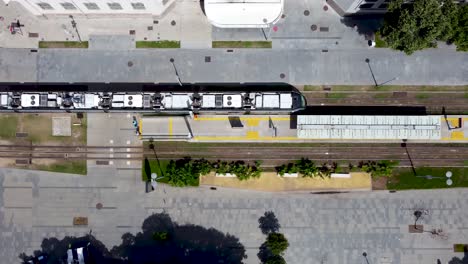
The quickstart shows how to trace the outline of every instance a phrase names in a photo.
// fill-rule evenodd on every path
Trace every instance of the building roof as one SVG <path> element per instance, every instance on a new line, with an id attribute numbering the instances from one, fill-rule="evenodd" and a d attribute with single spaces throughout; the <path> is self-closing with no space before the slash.
<path id="1" fill-rule="evenodd" d="M 335 139 L 392 139 L 441 140 L 441 123 L 440 116 L 351 116 L 329 115 L 303 116 L 299 115 L 297 121 L 297 132 L 298 138 Z"/>
<path id="2" fill-rule="evenodd" d="M 205 13 L 208 19 L 214 26 L 224 28 L 265 28 L 275 23 L 281 17 L 283 9 L 284 0 L 205 0 L 204 3 Z"/>

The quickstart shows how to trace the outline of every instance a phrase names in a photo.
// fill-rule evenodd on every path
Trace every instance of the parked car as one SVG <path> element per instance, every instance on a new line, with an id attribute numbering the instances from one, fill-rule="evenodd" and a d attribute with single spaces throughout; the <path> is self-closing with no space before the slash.
<path id="1" fill-rule="evenodd" d="M 87 246 L 89 246 L 89 242 L 88 245 L 85 247 L 81 247 L 67 250 L 67 264 L 86 264 L 86 260 L 88 257 L 88 253 Z"/>
<path id="2" fill-rule="evenodd" d="M 31 264 L 45 264 L 47 263 L 47 259 L 48 259 L 47 255 L 39 255 L 41 256 L 34 257 L 34 258 L 27 261 L 26 263 Z"/>

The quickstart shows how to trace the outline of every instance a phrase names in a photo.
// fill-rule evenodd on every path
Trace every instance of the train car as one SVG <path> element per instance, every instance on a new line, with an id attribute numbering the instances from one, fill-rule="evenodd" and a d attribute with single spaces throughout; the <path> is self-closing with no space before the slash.
<path id="1" fill-rule="evenodd" d="M 0 112 L 58 112 L 62 111 L 71 112 L 103 111 L 107 112 L 118 111 L 130 111 L 156 113 L 207 113 L 211 114 L 233 112 L 237 113 L 268 114 L 287 114 L 305 109 L 306 103 L 304 96 L 299 92 L 293 89 L 277 89 L 270 91 L 264 88 L 256 91 L 251 87 L 240 85 L 236 87 L 231 86 L 225 91 L 218 91 L 211 89 L 194 89 L 193 84 L 190 91 L 132 92 L 128 91 L 110 92 L 68 91 L 46 92 L 42 90 L 49 87 L 34 86 L 38 91 L 29 91 L 19 92 L 16 84 L 14 91 L 0 92 Z M 63 87 L 65 91 L 71 87 Z M 222 88 L 218 86 L 216 90 Z"/>

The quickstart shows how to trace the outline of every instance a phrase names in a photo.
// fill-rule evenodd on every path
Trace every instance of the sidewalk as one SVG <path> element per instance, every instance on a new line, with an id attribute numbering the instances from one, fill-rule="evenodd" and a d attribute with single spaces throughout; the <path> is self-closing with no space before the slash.
<path id="1" fill-rule="evenodd" d="M 151 16 L 125 17 L 108 17 L 99 18 L 80 16 L 73 17 L 77 24 L 76 29 L 71 26 L 72 19 L 66 16 L 37 17 L 31 14 L 16 2 L 12 2 L 7 6 L 0 1 L 0 15 L 5 19 L 0 22 L 0 47 L 23 48 L 38 48 L 38 41 L 87 41 L 91 35 L 132 35 L 135 41 L 182 40 L 182 47 L 190 48 L 199 47 L 211 47 L 211 26 L 201 10 L 199 1 L 179 0 L 169 7 L 160 19 Z M 22 33 L 11 34 L 7 27 L 12 22 L 18 21 L 25 26 L 21 28 Z M 199 43 L 201 39 L 205 41 L 197 45 L 191 44 L 195 41 Z M 32 36 L 37 33 L 37 37 Z"/>

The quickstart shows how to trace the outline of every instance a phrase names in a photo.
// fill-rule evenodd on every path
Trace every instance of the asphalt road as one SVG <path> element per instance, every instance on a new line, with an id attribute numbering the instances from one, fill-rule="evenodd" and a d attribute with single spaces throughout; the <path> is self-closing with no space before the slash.
<path id="1" fill-rule="evenodd" d="M 313 84 L 323 84 L 372 85 L 385 83 L 389 85 L 459 85 L 468 84 L 468 54 L 444 49 L 428 50 L 415 53 L 411 56 L 385 49 L 339 50 L 331 50 L 327 52 L 320 50 L 274 49 L 232 49 L 232 53 L 226 49 L 191 50 L 187 49 L 141 49 L 122 51 L 79 49 L 41 49 L 32 51 L 28 49 L 5 49 L 0 49 L 0 79 L 4 82 L 137 82 L 176 83 L 177 77 L 170 61 L 173 58 L 181 80 L 186 83 L 267 82 L 286 82 L 294 85 Z M 370 66 L 376 81 L 371 75 Z"/>

